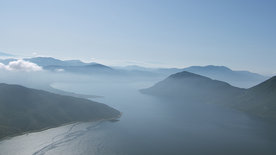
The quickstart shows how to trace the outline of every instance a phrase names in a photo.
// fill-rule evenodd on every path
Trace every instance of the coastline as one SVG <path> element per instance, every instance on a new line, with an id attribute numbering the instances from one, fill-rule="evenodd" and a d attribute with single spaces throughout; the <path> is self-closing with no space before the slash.
<path id="1" fill-rule="evenodd" d="M 54 126 L 48 127 L 42 129 L 38 129 L 24 132 L 20 133 L 7 136 L 6 136 L 2 138 L 0 138 L 0 143 L 6 140 L 8 140 L 18 136 L 22 136 L 28 134 L 40 132 L 55 128 L 57 128 L 63 126 L 76 124 L 88 122 L 97 122 L 110 121 L 115 122 L 120 120 L 118 119 L 122 116 L 122 112 L 120 112 L 118 116 L 109 118 L 97 119 L 98 120 L 82 121 L 69 122 Z"/>

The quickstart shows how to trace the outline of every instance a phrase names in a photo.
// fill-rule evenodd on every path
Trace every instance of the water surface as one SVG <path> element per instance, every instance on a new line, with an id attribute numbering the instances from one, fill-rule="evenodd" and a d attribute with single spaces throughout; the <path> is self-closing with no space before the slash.
<path id="1" fill-rule="evenodd" d="M 123 112 L 123 114 L 119 121 L 113 122 L 108 121 L 96 122 L 77 123 L 34 133 L 27 134 L 4 140 L 0 142 L 0 154 L 3 155 L 9 154 L 14 155 L 52 155 L 56 154 L 73 155 L 77 155 L 81 154 L 86 155 L 116 155 L 149 155 L 156 154 L 160 155 L 165 154 L 200 154 L 204 155 L 209 154 L 239 154 L 243 155 L 248 154 L 267 154 L 276 155 L 276 140 L 274 132 L 274 125 L 252 117 L 240 112 L 222 106 L 202 103 L 192 103 L 188 101 L 178 101 L 166 100 L 139 93 L 138 89 L 147 86 L 151 83 L 137 83 L 132 82 L 126 83 L 121 82 L 91 81 L 90 82 L 78 83 L 54 83 L 53 87 L 78 93 L 98 95 L 104 97 L 92 99 L 111 106 Z"/>

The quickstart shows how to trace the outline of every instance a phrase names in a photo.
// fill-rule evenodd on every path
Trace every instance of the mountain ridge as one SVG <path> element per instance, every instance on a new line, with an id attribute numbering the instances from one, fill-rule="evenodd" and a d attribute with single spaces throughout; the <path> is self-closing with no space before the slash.
<path id="1" fill-rule="evenodd" d="M 214 102 L 218 102 L 222 100 L 223 99 L 216 99 L 219 98 L 229 99 L 228 94 L 232 94 L 233 95 L 241 93 L 244 89 L 239 88 L 232 86 L 231 85 L 227 83 L 222 81 L 214 80 L 210 78 L 185 71 L 171 75 L 162 81 L 161 81 L 157 83 L 151 87 L 146 89 L 142 89 L 141 92 L 153 95 L 165 97 L 172 97 L 180 99 L 192 99 L 196 101 Z"/>
<path id="2" fill-rule="evenodd" d="M 225 66 L 206 65 L 208 66 L 192 66 L 184 68 L 149 68 L 137 66 L 126 66 L 125 69 L 126 70 L 134 69 L 138 71 L 140 70 L 141 71 L 154 73 L 158 75 L 167 76 L 180 72 L 185 71 L 208 77 L 215 80 L 224 81 L 236 87 L 247 88 L 249 88 L 262 82 L 268 79 L 269 77 L 256 73 L 248 71 L 237 70 L 233 70 Z"/>

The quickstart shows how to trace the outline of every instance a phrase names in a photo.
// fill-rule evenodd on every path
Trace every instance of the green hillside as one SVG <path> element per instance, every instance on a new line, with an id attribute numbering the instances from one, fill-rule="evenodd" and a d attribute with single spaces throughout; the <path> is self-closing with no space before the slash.
<path id="1" fill-rule="evenodd" d="M 109 119 L 119 117 L 120 112 L 106 105 L 85 99 L 78 98 L 67 96 L 59 95 L 39 90 L 31 89 L 17 85 L 0 84 L 0 138 L 12 135 L 30 131 L 38 130 L 46 128 L 58 126 L 67 123 L 79 121 L 93 121 L 103 119 Z"/>

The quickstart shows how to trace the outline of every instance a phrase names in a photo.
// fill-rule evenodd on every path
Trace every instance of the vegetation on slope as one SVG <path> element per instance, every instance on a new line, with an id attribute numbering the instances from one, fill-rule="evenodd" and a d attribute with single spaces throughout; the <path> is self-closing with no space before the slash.
<path id="1" fill-rule="evenodd" d="M 68 123 L 79 121 L 93 121 L 103 119 L 109 119 L 119 117 L 120 112 L 106 105 L 88 100 L 74 97 L 59 95 L 40 90 L 31 89 L 17 85 L 0 84 L 0 138 L 12 135 L 30 131 L 39 130 L 46 128 L 53 127 L 63 124 Z"/>

